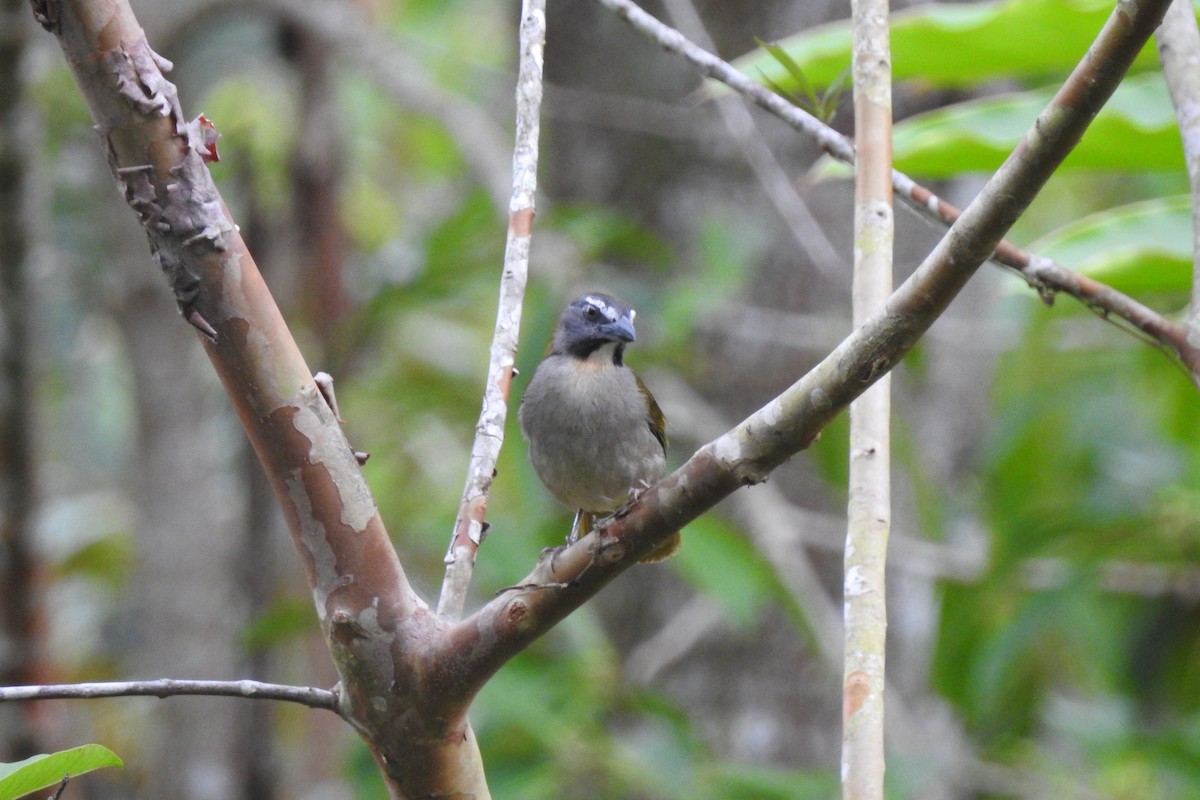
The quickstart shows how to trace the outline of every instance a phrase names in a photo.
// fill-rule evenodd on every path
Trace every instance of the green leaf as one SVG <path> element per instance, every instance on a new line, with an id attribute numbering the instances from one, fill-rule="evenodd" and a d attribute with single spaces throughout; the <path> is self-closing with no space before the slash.
<path id="1" fill-rule="evenodd" d="M 111 751 L 101 745 L 89 744 L 56 753 L 36 755 L 22 761 L 11 763 L 0 763 L 0 800 L 14 800 L 29 793 L 59 784 L 65 776 L 74 777 L 102 767 L 122 766 L 124 762 Z"/>
<path id="2" fill-rule="evenodd" d="M 1092 214 L 1053 231 L 1030 245 L 1030 249 L 1125 293 L 1137 296 L 1168 293 L 1187 294 L 1192 282 L 1192 219 L 1190 198 L 1185 195 L 1135 203 Z"/>
<path id="3" fill-rule="evenodd" d="M 965 88 L 1002 78 L 1034 81 L 1069 71 L 1079 61 L 1114 8 L 1109 0 L 1009 0 L 1005 2 L 970 4 L 925 4 L 891 15 L 891 45 L 894 81 L 918 80 L 939 87 Z M 777 43 L 801 69 L 812 86 L 830 85 L 851 63 L 851 28 L 849 19 L 813 28 Z M 734 61 L 734 67 L 757 80 L 761 74 L 785 88 L 795 88 L 787 68 L 768 52 L 757 50 Z M 1155 64 L 1154 47 L 1148 47 L 1139 55 L 1135 66 L 1145 69 Z"/>
<path id="4" fill-rule="evenodd" d="M 756 39 L 756 43 L 768 53 L 784 68 L 791 84 L 796 87 L 801 95 L 811 100 L 816 100 L 816 95 L 803 70 L 789 54 L 786 50 L 778 45 Z M 767 84 L 772 85 L 773 81 Z"/>
<path id="5" fill-rule="evenodd" d="M 1017 146 L 1036 117 L 1054 96 L 1053 87 L 991 97 L 960 103 L 906 119 L 895 126 L 893 142 L 895 167 L 915 177 L 937 180 L 965 172 L 994 172 Z M 1159 73 L 1132 77 L 1122 84 L 1094 121 L 1080 143 L 1064 162 L 1063 169 L 1089 169 L 1174 172 L 1183 169 L 1182 144 L 1165 83 Z"/>

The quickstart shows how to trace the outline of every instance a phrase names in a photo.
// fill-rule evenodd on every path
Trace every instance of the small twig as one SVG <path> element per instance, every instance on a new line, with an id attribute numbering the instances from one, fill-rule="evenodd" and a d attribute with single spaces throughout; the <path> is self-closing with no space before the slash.
<path id="1" fill-rule="evenodd" d="M 829 155 L 844 163 L 854 165 L 855 150 L 849 139 L 742 73 L 728 63 L 690 41 L 678 31 L 654 18 L 630 0 L 597 0 L 603 5 L 631 24 L 634 28 L 669 51 L 677 53 L 697 67 L 704 75 L 724 84 L 811 138 Z M 1185 326 L 1169 321 L 1156 312 L 1113 289 L 1042 257 L 1036 257 L 1005 239 L 998 243 L 991 257 L 997 262 L 1024 274 L 1033 286 L 1074 296 L 1085 304 L 1098 306 L 1127 321 L 1137 329 L 1158 340 L 1175 353 L 1192 374 L 1194 381 L 1200 381 L 1200 342 L 1189 342 Z M 903 173 L 893 170 L 892 183 L 897 197 L 923 215 L 942 225 L 952 225 L 962 216 L 962 211 Z M 1034 272 L 1030 267 L 1036 264 L 1039 268 Z"/>
<path id="2" fill-rule="evenodd" d="M 52 800 L 61 800 L 62 795 L 70 780 L 70 774 L 64 774 L 62 779 L 51 799 Z"/>
<path id="3" fill-rule="evenodd" d="M 447 567 L 438 604 L 438 614 L 457 620 L 461 616 L 471 578 L 475 557 L 488 525 L 485 520 L 488 498 L 503 439 L 529 261 L 537 175 L 540 106 L 543 92 L 542 69 L 546 21 L 544 0 L 525 0 L 520 33 L 520 63 L 516 93 L 516 140 L 513 157 L 513 185 L 509 208 L 509 222 L 497 317 L 482 408 L 469 463 L 468 475 L 446 558 Z"/>
<path id="4" fill-rule="evenodd" d="M 70 684 L 11 686 L 0 687 L 0 702 L 57 699 L 89 699 L 134 696 L 151 696 L 161 698 L 176 696 L 221 696 L 297 703 L 311 708 L 324 709 L 340 713 L 339 693 L 332 690 L 309 687 L 272 684 L 249 680 L 227 681 L 160 679 L 158 680 L 101 682 Z"/>

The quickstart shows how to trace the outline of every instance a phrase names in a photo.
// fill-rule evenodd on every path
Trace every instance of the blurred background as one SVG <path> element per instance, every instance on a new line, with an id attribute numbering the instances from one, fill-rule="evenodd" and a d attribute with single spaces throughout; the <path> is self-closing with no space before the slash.
<path id="1" fill-rule="evenodd" d="M 1020 278 L 986 266 L 894 375 L 894 516 L 889 575 L 888 796 L 900 798 L 1200 798 L 1200 435 L 1195 388 L 1167 355 L 1064 298 L 1049 308 Z M 25 0 L 3 0 L 0 12 L 0 524 L 0 681 L 13 684 L 172 677 L 331 685 L 336 681 L 289 537 L 217 380 L 149 255 L 144 234 L 114 188 L 96 135 L 54 39 L 33 25 Z M 186 116 L 205 113 L 223 135 L 214 176 L 313 368 L 333 372 L 350 443 L 372 455 L 364 471 L 410 576 L 428 601 L 435 600 L 481 399 L 506 227 L 519 3 L 489 0 L 139 1 L 133 5 L 154 49 L 171 60 Z M 638 308 L 639 341 L 627 354 L 668 414 L 673 465 L 793 383 L 848 333 L 853 184 L 821 161 L 814 145 L 775 119 L 707 95 L 695 71 L 589 0 L 549 3 L 540 186 L 519 370 L 530 376 L 561 307 L 581 289 L 611 290 Z M 763 485 L 744 490 L 686 529 L 682 553 L 662 566 L 636 567 L 502 670 L 471 712 L 496 798 L 824 798 L 838 796 L 841 702 L 840 587 L 847 451 L 844 417 Z M 232 699 L 60 701 L 0 707 L 0 761 L 96 741 L 122 755 L 126 766 L 72 781 L 65 798 L 384 798 L 374 765 L 350 728 L 325 712 Z M 1133 104 L 1097 156 L 1057 176 L 1012 236 L 1019 243 L 1066 236 L 1095 273 L 1172 315 L 1187 302 L 1189 227 L 1182 157 L 1151 51 Z M 979 151 L 1004 152 L 1037 112 L 1036 92 L 1077 59 L 1097 28 L 1078 27 L 1080 46 L 1022 71 L 1048 46 L 985 28 L 1010 66 L 985 72 L 961 27 L 954 47 L 918 38 L 962 9 L 916 10 L 916 58 L 905 61 L 897 39 L 896 115 L 919 123 L 949 104 L 1006 98 L 905 168 L 963 206 L 994 167 Z M 532 476 L 512 413 L 472 592 L 475 607 L 527 573 L 542 547 L 561 542 L 571 520 Z M 847 17 L 847 2 L 668 0 L 644 6 L 730 59 L 783 39 Z M 897 281 L 912 271 L 942 232 L 903 208 L 897 210 Z M 924 58 L 965 53 L 951 78 L 921 77 Z M 1126 228 L 1107 218 L 1068 237 L 1062 225 L 1124 208 Z M 849 92 L 831 96 L 833 126 L 851 132 Z M 1027 9 L 1104 8 L 1105 3 L 1021 2 Z M 1072 20 L 1027 27 L 1068 40 Z M 1164 159 L 1147 166 L 1145 154 L 1161 133 Z"/>

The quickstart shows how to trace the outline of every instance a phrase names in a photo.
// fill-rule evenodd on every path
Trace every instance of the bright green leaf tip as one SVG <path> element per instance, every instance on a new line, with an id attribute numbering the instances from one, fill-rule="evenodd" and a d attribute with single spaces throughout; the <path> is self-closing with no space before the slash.
<path id="1" fill-rule="evenodd" d="M 66 775 L 72 778 L 102 767 L 123 766 L 123 762 L 115 753 L 98 744 L 89 744 L 54 753 L 36 755 L 21 761 L 10 763 L 0 763 L 0 800 L 14 800 L 27 794 L 59 784 Z"/>

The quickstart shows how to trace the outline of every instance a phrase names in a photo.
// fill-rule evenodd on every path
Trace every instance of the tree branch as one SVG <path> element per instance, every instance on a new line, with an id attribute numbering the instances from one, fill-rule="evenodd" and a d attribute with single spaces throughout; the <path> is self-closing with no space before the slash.
<path id="1" fill-rule="evenodd" d="M 1105 285 L 1070 270 L 1043 257 L 1035 256 L 1002 238 L 989 256 L 1001 264 L 1017 271 L 1046 299 L 1059 292 L 1073 296 L 1087 306 L 1124 320 L 1136 329 L 1158 341 L 1176 355 L 1192 374 L 1194 382 L 1200 383 L 1200 343 L 1189 341 L 1185 326 L 1169 321 L 1153 310 Z M 630 0 L 597 0 L 642 33 L 668 50 L 677 53 L 694 65 L 706 76 L 719 81 L 814 140 L 830 156 L 847 164 L 854 164 L 854 148 L 849 139 L 738 71 L 733 66 L 696 45 L 681 34 L 648 14 Z M 900 199 L 923 215 L 941 224 L 953 225 L 963 212 L 905 174 L 892 170 L 893 191 Z"/>
<path id="2" fill-rule="evenodd" d="M 250 680 L 225 681 L 160 679 L 143 681 L 101 682 L 56 685 L 0 686 L 0 702 L 58 699 L 90 699 L 135 696 L 151 696 L 161 698 L 176 696 L 218 696 L 290 702 L 317 709 L 325 709 L 341 714 L 338 691 L 308 687 L 273 684 Z"/>
<path id="3" fill-rule="evenodd" d="M 1200 32 L 1190 0 L 1175 0 L 1168 10 L 1156 37 L 1160 61 L 1175 111 L 1183 143 L 1185 159 L 1192 197 L 1193 221 L 1193 281 L 1187 335 L 1188 342 L 1195 347 L 1200 347 Z"/>
<path id="4" fill-rule="evenodd" d="M 992 251 L 1075 144 L 1127 71 L 1128 67 L 1161 19 L 1167 0 L 1122 0 L 1087 53 L 1019 145 L 921 265 L 888 301 L 807 375 L 732 430 L 699 450 L 688 462 L 647 491 L 627 513 L 562 550 L 545 555 L 523 581 L 450 630 L 440 644 L 463 669 L 443 684 L 448 692 L 471 693 L 506 660 L 575 609 L 674 530 L 678 530 L 737 489 L 763 480 L 773 469 L 810 444 L 838 413 L 897 363 L 942 312 Z M 623 0 L 599 0 L 625 16 L 645 16 L 643 11 Z M 673 33 L 672 49 L 678 49 L 682 38 Z"/>
<path id="5" fill-rule="evenodd" d="M 513 157 L 513 184 L 509 207 L 509 219 L 497 317 L 491 349 L 482 410 L 476 428 L 466 483 L 446 559 L 447 568 L 438 605 L 438 613 L 453 620 L 461 617 L 477 551 L 486 531 L 485 517 L 490 489 L 504 436 L 508 400 L 517 348 L 523 298 L 528 272 L 537 178 L 540 103 L 542 98 L 542 66 L 546 25 L 545 0 L 524 0 L 519 46 L 520 60 L 516 92 L 516 139 Z"/>
<path id="6" fill-rule="evenodd" d="M 221 378 L 280 504 L 307 575 L 321 628 L 342 681 L 342 711 L 368 743 L 394 796 L 455 795 L 489 796 L 477 747 L 463 707 L 444 708 L 439 697 L 426 691 L 425 643 L 436 636 L 442 623 L 411 588 L 353 454 L 304 361 L 218 193 L 204 162 L 213 157 L 211 128 L 202 118 L 189 122 L 182 115 L 175 88 L 162 74 L 171 65 L 153 52 L 125 0 L 32 0 L 35 17 L 57 36 L 92 116 L 119 188 L 144 225 L 154 255 L 170 283 L 183 316 L 197 329 L 205 350 Z"/>
<path id="7" fill-rule="evenodd" d="M 797 246 L 816 270 L 838 286 L 844 285 L 846 259 L 839 254 L 812 213 L 807 202 L 770 148 L 748 109 L 734 97 L 717 99 L 717 110 L 740 152 L 761 186 L 766 197 L 786 225 Z M 665 0 L 666 11 L 680 29 L 706 49 L 715 50 L 715 45 L 705 28 L 692 0 Z"/>
<path id="8" fill-rule="evenodd" d="M 633 509 L 565 550 L 542 557 L 529 576 L 464 621 L 453 624 L 433 613 L 411 588 L 336 419 L 318 391 L 202 161 L 212 140 L 203 120 L 184 121 L 174 89 L 124 0 L 32 0 L 36 17 L 57 35 L 92 114 L 118 185 L 146 228 L 153 252 L 171 284 L 184 317 L 196 328 L 273 485 L 308 576 L 321 626 L 342 680 L 338 708 L 368 742 L 394 797 L 489 796 L 474 735 L 464 716 L 471 699 L 495 670 L 680 527 L 741 486 L 762 481 L 769 472 L 812 442 L 830 420 L 896 364 L 952 300 L 1078 139 L 1160 19 L 1166 0 L 1124 0 L 1085 58 L 1019 147 L 908 281 L 810 373 L 741 424 L 697 452 L 684 466 L 644 493 Z"/>

